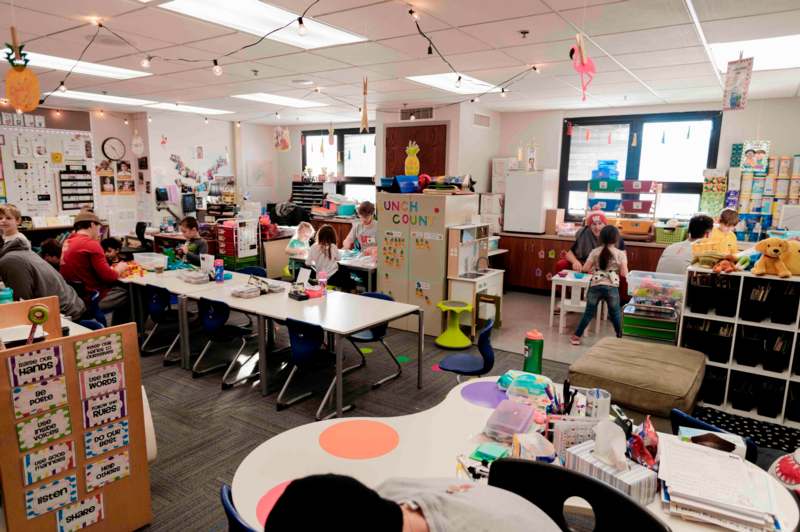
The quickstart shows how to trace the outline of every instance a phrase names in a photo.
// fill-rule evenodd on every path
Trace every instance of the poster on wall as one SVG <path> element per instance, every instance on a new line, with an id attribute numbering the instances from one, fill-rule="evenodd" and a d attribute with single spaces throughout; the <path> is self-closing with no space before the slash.
<path id="1" fill-rule="evenodd" d="M 284 152 L 291 150 L 290 134 L 288 128 L 280 127 L 276 127 L 274 130 L 274 147 L 277 151 Z"/>
<path id="2" fill-rule="evenodd" d="M 723 110 L 741 110 L 746 106 L 753 66 L 753 57 L 749 58 L 728 62 L 723 99 Z"/>
<path id="3" fill-rule="evenodd" d="M 197 160 L 203 160 L 204 158 L 204 146 L 200 145 L 196 146 L 193 147 L 192 154 L 193 158 Z"/>
<path id="4" fill-rule="evenodd" d="M 766 174 L 767 170 L 770 145 L 770 141 L 754 140 L 746 140 L 743 145 L 742 170 L 744 172 L 762 173 Z"/>
<path id="5" fill-rule="evenodd" d="M 118 194 L 135 194 L 135 181 L 132 175 L 130 161 L 117 161 L 116 190 Z"/>
<path id="6" fill-rule="evenodd" d="M 96 166 L 96 173 L 98 181 L 100 193 L 103 195 L 111 195 L 115 194 L 115 184 L 114 171 L 111 167 L 110 161 L 105 160 Z"/>

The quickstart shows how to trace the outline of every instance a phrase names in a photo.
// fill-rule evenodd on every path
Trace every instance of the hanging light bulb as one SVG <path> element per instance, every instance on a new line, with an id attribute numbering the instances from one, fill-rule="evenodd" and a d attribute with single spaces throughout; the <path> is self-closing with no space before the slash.
<path id="1" fill-rule="evenodd" d="M 60 110 L 56 110 L 55 114 L 60 117 L 61 115 L 61 110 L 59 109 Z"/>
<path id="2" fill-rule="evenodd" d="M 140 62 L 140 66 L 143 68 L 150 68 L 152 56 L 147 55 Z"/>
<path id="3" fill-rule="evenodd" d="M 298 17 L 298 27 L 297 29 L 298 35 L 303 36 L 307 35 L 308 31 L 307 27 L 305 26 L 303 21 L 303 17 Z"/>
<path id="4" fill-rule="evenodd" d="M 241 127 L 241 122 L 239 121 L 236 122 L 236 127 L 239 128 Z"/>
<path id="5" fill-rule="evenodd" d="M 500 97 L 505 98 L 507 97 L 507 93 L 505 89 L 506 88 L 501 88 Z"/>
<path id="6" fill-rule="evenodd" d="M 64 81 L 61 81 L 59 86 L 58 89 L 62 93 L 67 91 L 67 87 L 65 85 Z"/>
<path id="7" fill-rule="evenodd" d="M 314 89 L 314 92 L 319 93 L 321 93 L 322 88 L 318 86 L 317 85 Z"/>
<path id="8" fill-rule="evenodd" d="M 277 112 L 275 114 L 275 119 L 278 120 L 280 119 L 280 114 L 281 113 Z"/>
<path id="9" fill-rule="evenodd" d="M 456 88 L 460 88 L 461 86 L 462 76 L 460 75 L 459 74 L 457 80 L 455 84 Z"/>
<path id="10" fill-rule="evenodd" d="M 474 99 L 474 103 L 480 103 L 480 97 L 478 96 L 477 95 Z"/>
<path id="11" fill-rule="evenodd" d="M 418 21 L 420 19 L 420 15 L 415 11 L 413 9 L 409 9 L 408 14 L 416 21 Z"/>
<path id="12" fill-rule="evenodd" d="M 124 125 L 126 125 L 126 127 L 129 123 L 128 119 L 126 117 L 123 121 Z"/>
<path id="13" fill-rule="evenodd" d="M 208 125 L 209 121 L 209 120 L 206 116 L 204 119 L 204 124 Z"/>
<path id="14" fill-rule="evenodd" d="M 412 112 L 409 117 L 409 120 L 412 121 L 416 120 L 416 117 L 414 113 Z"/>
<path id="15" fill-rule="evenodd" d="M 152 117 L 148 115 L 147 119 L 148 121 L 148 123 L 152 123 Z"/>
<path id="16" fill-rule="evenodd" d="M 427 49 L 427 55 L 433 55 L 433 50 L 431 45 L 429 45 Z"/>
<path id="17" fill-rule="evenodd" d="M 22 109 L 17 108 L 16 110 L 16 114 L 21 114 L 19 115 L 23 114 L 23 113 Z"/>
<path id="18" fill-rule="evenodd" d="M 102 109 L 100 109 L 99 112 L 100 117 L 104 117 L 105 113 L 104 115 L 104 110 Z"/>
<path id="19" fill-rule="evenodd" d="M 541 70 L 535 65 L 533 65 L 532 68 L 537 74 L 541 74 Z"/>
<path id="20" fill-rule="evenodd" d="M 221 76 L 223 72 L 223 71 L 222 67 L 218 64 L 218 60 L 214 59 L 213 64 L 212 71 L 215 76 Z"/>

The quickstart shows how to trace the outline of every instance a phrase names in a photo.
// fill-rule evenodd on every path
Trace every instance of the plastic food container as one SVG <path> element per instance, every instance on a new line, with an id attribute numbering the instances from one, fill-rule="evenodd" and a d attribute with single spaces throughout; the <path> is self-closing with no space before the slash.
<path id="1" fill-rule="evenodd" d="M 515 402 L 531 405 L 538 409 L 543 410 L 550 404 L 550 400 L 547 395 L 546 389 L 550 384 L 535 374 L 523 374 L 516 377 L 508 387 L 507 391 L 507 395 L 509 399 Z"/>
<path id="2" fill-rule="evenodd" d="M 341 204 L 343 205 L 338 205 L 337 210 L 337 215 L 342 216 L 354 216 L 356 211 L 356 206 L 353 204 Z"/>
<path id="3" fill-rule="evenodd" d="M 535 410 L 533 406 L 505 399 L 497 406 L 485 425 L 484 434 L 493 439 L 503 442 L 511 442 L 514 434 L 527 432 L 533 421 Z"/>
<path id="4" fill-rule="evenodd" d="M 159 253 L 136 253 L 135 256 L 136 261 L 145 269 L 150 271 L 155 270 L 156 267 L 161 267 L 166 269 L 167 265 L 167 256 Z"/>
<path id="5" fill-rule="evenodd" d="M 670 306 L 675 307 L 682 301 L 685 281 L 684 275 L 638 271 L 630 271 L 627 279 L 629 295 L 637 298 L 637 302 L 659 306 Z"/>
<path id="6" fill-rule="evenodd" d="M 305 291 L 307 295 L 311 298 L 315 298 L 322 297 L 325 292 L 325 288 L 319 285 L 312 285 L 307 287 Z"/>

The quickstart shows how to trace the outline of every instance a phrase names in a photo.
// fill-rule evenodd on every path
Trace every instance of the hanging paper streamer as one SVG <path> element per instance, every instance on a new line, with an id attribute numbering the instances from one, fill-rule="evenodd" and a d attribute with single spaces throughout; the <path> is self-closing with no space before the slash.
<path id="1" fill-rule="evenodd" d="M 638 144 L 638 137 L 636 132 L 634 132 L 632 136 L 631 147 L 636 147 Z"/>
<path id="2" fill-rule="evenodd" d="M 337 150 L 337 163 L 341 163 L 342 161 L 341 152 Z"/>
<path id="3" fill-rule="evenodd" d="M 611 132 L 609 132 L 608 137 L 608 144 L 612 144 L 612 136 Z"/>
<path id="4" fill-rule="evenodd" d="M 588 55 L 584 48 L 582 37 L 579 32 L 576 36 L 576 44 L 571 47 L 569 54 L 570 59 L 573 61 L 573 67 L 576 72 L 580 74 L 582 94 L 582 101 L 586 101 L 586 91 L 596 72 L 596 68 L 593 61 Z"/>
<path id="5" fill-rule="evenodd" d="M 591 130 L 588 128 L 586 128 L 585 133 L 585 141 L 588 142 L 590 141 L 591 134 Z"/>
<path id="6" fill-rule="evenodd" d="M 521 143 L 518 145 L 517 154 L 517 159 L 520 163 L 523 159 L 523 147 Z"/>
<path id="7" fill-rule="evenodd" d="M 363 100 L 361 109 L 361 113 L 360 132 L 367 132 L 369 128 L 368 123 L 367 103 L 368 83 L 368 78 L 364 76 L 363 81 Z"/>
<path id="8" fill-rule="evenodd" d="M 661 143 L 664 144 L 666 143 L 665 131 L 662 131 L 662 134 Z"/>
<path id="9" fill-rule="evenodd" d="M 348 150 L 347 155 L 347 160 L 351 160 L 351 152 L 352 151 Z"/>
<path id="10" fill-rule="evenodd" d="M 571 137 L 573 133 L 573 125 L 571 121 L 567 121 L 567 129 L 566 134 Z"/>
<path id="11" fill-rule="evenodd" d="M 330 145 L 334 145 L 335 140 L 334 135 L 334 129 L 332 123 L 330 123 L 328 130 L 328 144 Z"/>
<path id="12" fill-rule="evenodd" d="M 362 145 L 362 153 L 365 154 L 367 153 L 367 150 L 366 145 Z"/>
<path id="13" fill-rule="evenodd" d="M 325 150 L 325 147 L 324 140 L 321 139 L 320 144 L 320 153 L 323 154 L 324 154 Z"/>

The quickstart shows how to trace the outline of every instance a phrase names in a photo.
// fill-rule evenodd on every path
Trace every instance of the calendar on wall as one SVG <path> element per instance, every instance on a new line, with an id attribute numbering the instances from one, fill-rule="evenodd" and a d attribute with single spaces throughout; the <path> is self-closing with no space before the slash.
<path id="1" fill-rule="evenodd" d="M 68 165 L 67 170 L 59 172 L 59 178 L 61 202 L 61 210 L 68 211 L 79 210 L 83 208 L 94 208 L 93 181 L 91 171 L 87 170 L 85 166 L 76 167 L 72 165 Z"/>

